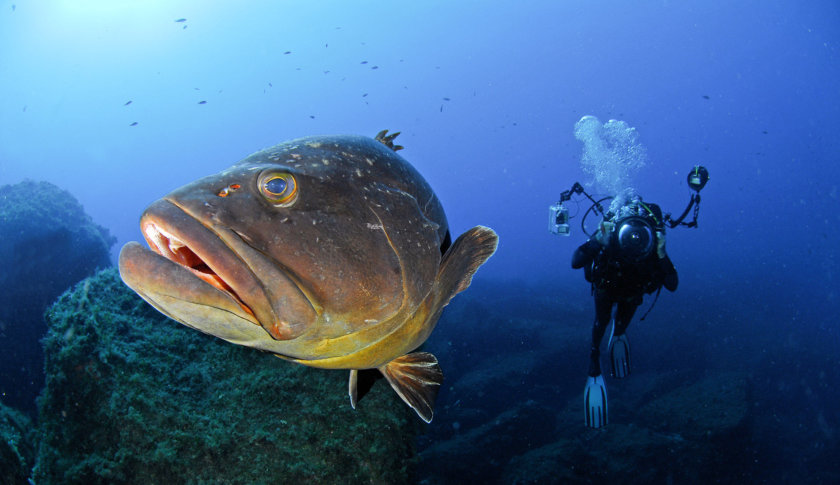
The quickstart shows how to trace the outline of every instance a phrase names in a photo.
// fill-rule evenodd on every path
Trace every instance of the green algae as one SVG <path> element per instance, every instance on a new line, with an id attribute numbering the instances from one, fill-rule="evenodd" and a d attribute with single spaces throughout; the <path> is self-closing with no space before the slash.
<path id="1" fill-rule="evenodd" d="M 22 484 L 27 484 L 31 469 L 35 456 L 33 427 L 28 417 L 21 413 L 0 403 L 0 483 L 11 485 Z"/>
<path id="2" fill-rule="evenodd" d="M 19 409 L 35 417 L 35 399 L 43 384 L 43 356 L 40 341 L 47 329 L 43 321 L 44 310 L 66 289 L 101 268 L 111 266 L 109 249 L 115 241 L 106 229 L 94 223 L 82 206 L 69 192 L 47 182 L 36 182 L 27 180 L 16 184 L 0 186 L 0 289 L 0 335 L 4 343 L 4 350 L 0 355 L 0 392 L 6 405 Z"/>
<path id="3" fill-rule="evenodd" d="M 346 395 L 346 372 L 313 369 L 287 362 L 260 351 L 236 346 L 191 330 L 159 314 L 121 283 L 116 270 L 110 269 L 91 277 L 60 297 L 46 313 L 49 331 L 45 341 L 47 383 L 39 401 L 40 443 L 35 474 L 36 483 L 360 483 L 407 483 L 419 425 L 415 416 L 386 385 L 377 385 L 354 411 Z"/>

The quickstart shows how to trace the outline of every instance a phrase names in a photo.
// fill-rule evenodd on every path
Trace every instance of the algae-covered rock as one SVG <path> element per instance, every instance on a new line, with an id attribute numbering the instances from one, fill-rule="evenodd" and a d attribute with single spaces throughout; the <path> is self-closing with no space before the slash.
<path id="1" fill-rule="evenodd" d="M 67 288 L 101 268 L 110 266 L 109 248 L 116 241 L 105 229 L 94 223 L 77 200 L 68 192 L 46 182 L 25 181 L 14 185 L 0 186 L 0 284 L 3 290 L 0 294 L 0 344 L 4 350 L 0 355 L 0 394 L 8 405 L 34 414 L 36 397 L 43 384 L 43 356 L 40 341 L 46 331 L 43 321 L 43 313 L 46 307 Z"/>
<path id="2" fill-rule="evenodd" d="M 625 424 L 614 421 L 601 430 L 585 429 L 583 425 L 581 399 L 577 399 L 562 411 L 558 421 L 574 424 L 558 433 L 558 441 L 513 457 L 504 469 L 500 483 L 520 484 L 531 483 L 677 483 L 701 484 L 711 483 L 723 476 L 738 479 L 748 457 L 741 453 L 733 454 L 732 449 L 744 450 L 750 439 L 744 427 L 748 409 L 746 377 L 737 373 L 723 373 L 681 386 L 649 401 L 636 411 L 642 424 Z"/>
<path id="3" fill-rule="evenodd" d="M 747 393 L 747 377 L 739 372 L 725 372 L 710 376 L 689 385 L 680 387 L 645 405 L 640 411 L 642 418 L 653 429 L 662 431 L 677 430 L 688 438 L 706 440 L 729 439 L 729 432 L 740 430 L 749 412 Z"/>
<path id="4" fill-rule="evenodd" d="M 507 410 L 481 425 L 458 433 L 448 440 L 436 442 L 421 452 L 422 466 L 421 476 L 424 483 L 438 484 L 449 483 L 494 483 L 499 477 L 499 472 L 515 453 L 526 451 L 544 444 L 539 440 L 546 425 L 546 418 L 553 410 L 531 400 L 523 402 L 516 402 Z"/>
<path id="5" fill-rule="evenodd" d="M 35 455 L 35 450 L 33 442 L 34 434 L 31 422 L 25 415 L 4 405 L 0 401 L 0 483 L 11 485 L 27 485 Z"/>
<path id="6" fill-rule="evenodd" d="M 122 284 L 115 270 L 106 270 L 81 283 L 57 301 L 47 314 L 49 332 L 45 342 L 47 382 L 39 403 L 41 440 L 35 473 L 38 484 L 47 483 L 406 483 L 419 421 L 383 381 L 377 384 L 354 411 L 346 395 L 347 372 L 317 370 L 286 362 L 269 354 L 209 337 L 163 317 Z"/>

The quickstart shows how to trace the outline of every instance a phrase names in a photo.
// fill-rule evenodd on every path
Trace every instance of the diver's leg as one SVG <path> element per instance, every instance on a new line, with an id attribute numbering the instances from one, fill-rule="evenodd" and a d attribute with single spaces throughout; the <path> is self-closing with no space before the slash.
<path id="1" fill-rule="evenodd" d="M 595 377 L 601 374 L 600 365 L 600 345 L 611 318 L 613 302 L 605 293 L 596 290 L 594 299 L 595 303 L 596 317 L 593 325 L 590 358 L 589 376 Z"/>
<path id="2" fill-rule="evenodd" d="M 607 391 L 600 367 L 600 344 L 611 317 L 613 300 L 603 293 L 596 291 L 595 298 L 596 316 L 592 332 L 592 344 L 590 358 L 589 376 L 584 390 L 585 426 L 596 429 L 607 425 L 608 419 Z"/>
<path id="3" fill-rule="evenodd" d="M 616 314 L 614 325 L 613 335 L 618 336 L 623 335 L 626 331 L 634 315 L 636 310 L 641 303 L 641 296 L 633 298 L 619 301 L 617 305 Z"/>
<path id="4" fill-rule="evenodd" d="M 629 340 L 625 333 L 631 321 L 636 309 L 641 301 L 641 297 L 626 299 L 619 301 L 617 307 L 613 330 L 608 347 L 610 355 L 612 377 L 623 378 L 629 375 L 631 369 L 630 360 L 630 345 Z"/>

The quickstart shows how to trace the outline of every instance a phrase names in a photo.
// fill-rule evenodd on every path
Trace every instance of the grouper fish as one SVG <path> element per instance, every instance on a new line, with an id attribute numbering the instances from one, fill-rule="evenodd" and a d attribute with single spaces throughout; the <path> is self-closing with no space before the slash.
<path id="1" fill-rule="evenodd" d="M 401 148 L 385 130 L 374 139 L 360 136 L 315 136 L 288 141 L 253 154 L 224 171 L 194 181 L 153 202 L 140 217 L 141 231 L 150 249 L 131 241 L 120 250 L 119 269 L 123 281 L 160 312 L 187 326 L 235 344 L 256 348 L 310 367 L 350 370 L 349 393 L 353 408 L 372 382 L 371 376 L 381 374 L 404 401 L 427 423 L 433 418 L 434 401 L 444 376 L 435 357 L 428 352 L 414 352 L 429 336 L 450 299 L 468 287 L 476 270 L 494 253 L 499 239 L 492 229 L 477 225 L 452 242 L 444 210 L 428 183 L 396 150 Z"/>

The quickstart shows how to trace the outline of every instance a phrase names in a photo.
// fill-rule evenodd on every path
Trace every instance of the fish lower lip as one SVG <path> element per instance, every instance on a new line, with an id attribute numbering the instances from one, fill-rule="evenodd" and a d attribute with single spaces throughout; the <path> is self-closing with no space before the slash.
<path id="1" fill-rule="evenodd" d="M 240 306 L 244 311 L 253 316 L 253 312 L 232 287 L 219 276 L 208 263 L 199 256 L 183 241 L 151 221 L 143 227 L 146 238 L 151 243 L 152 249 L 160 255 L 190 270 L 195 276 L 216 288 L 230 295 Z"/>

